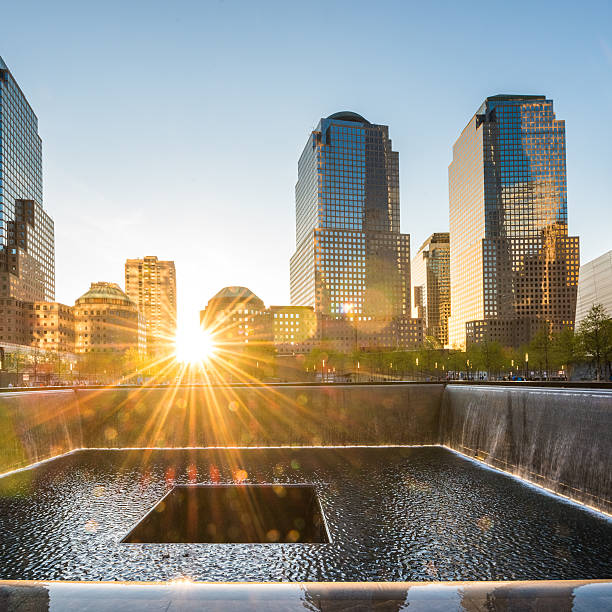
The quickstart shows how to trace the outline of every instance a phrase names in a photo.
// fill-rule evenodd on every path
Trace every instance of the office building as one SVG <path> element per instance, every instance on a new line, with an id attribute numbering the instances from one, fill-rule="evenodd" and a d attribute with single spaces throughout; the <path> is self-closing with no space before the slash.
<path id="1" fill-rule="evenodd" d="M 272 323 L 273 341 L 277 352 L 281 354 L 306 353 L 318 346 L 319 340 L 317 332 L 317 317 L 312 306 L 290 306 L 269 306 L 268 312 Z"/>
<path id="2" fill-rule="evenodd" d="M 295 191 L 296 207 L 296 250 L 290 262 L 291 304 L 314 307 L 315 312 L 326 315 L 410 316 L 410 236 L 400 233 L 399 179 L 399 156 L 392 148 L 387 126 L 373 124 L 353 112 L 339 112 L 321 120 L 309 137 L 298 163 L 298 178 Z"/>
<path id="3" fill-rule="evenodd" d="M 324 349 L 349 354 L 359 351 L 398 351 L 415 349 L 423 344 L 424 338 L 423 319 L 406 316 L 371 317 L 356 315 L 348 315 L 342 316 L 319 314 L 317 317 L 319 346 Z"/>
<path id="4" fill-rule="evenodd" d="M 173 351 L 176 332 L 177 301 L 176 296 L 176 275 L 174 261 L 161 261 L 155 256 L 146 256 L 142 259 L 128 259 L 125 264 L 125 280 L 126 294 L 137 306 L 145 322 L 147 351 L 151 356 Z"/>
<path id="5" fill-rule="evenodd" d="M 36 302 L 28 305 L 27 321 L 30 335 L 30 345 L 45 351 L 75 353 L 75 321 L 73 307 L 55 302 Z"/>
<path id="6" fill-rule="evenodd" d="M 576 318 L 576 328 L 586 316 L 594 305 L 599 304 L 603 306 L 606 312 L 607 316 L 612 317 L 612 250 L 584 264 L 580 268 L 577 297 Z"/>
<path id="7" fill-rule="evenodd" d="M 42 145 L 38 130 L 38 119 L 4 61 L 0 57 L 0 299 L 22 302 L 53 301 L 55 294 L 54 249 L 54 230 L 53 221 L 43 209 L 42 156 Z M 4 334 L 18 339 L 20 333 L 5 319 L 2 323 Z"/>
<path id="8" fill-rule="evenodd" d="M 426 335 L 435 339 L 443 346 L 448 346 L 448 318 L 450 314 L 450 250 L 448 233 L 433 233 L 423 244 L 413 259 L 411 265 L 412 299 L 414 317 L 423 319 Z"/>
<path id="9" fill-rule="evenodd" d="M 0 298 L 0 343 L 2 346 L 13 345 L 26 346 L 30 344 L 30 335 L 27 320 L 27 312 L 32 303 L 10 298 Z"/>
<path id="10" fill-rule="evenodd" d="M 105 282 L 92 283 L 89 290 L 76 300 L 73 310 L 75 323 L 75 341 L 77 353 L 102 352 L 120 353 L 130 349 L 136 349 L 143 354 L 146 348 L 146 340 L 144 320 L 140 314 L 137 305 L 133 302 L 129 298 L 116 283 Z"/>
<path id="11" fill-rule="evenodd" d="M 517 346 L 528 341 L 535 332 L 545 326 L 554 331 L 573 326 L 575 313 L 579 255 L 579 239 L 568 235 L 565 123 L 555 118 L 552 101 L 542 96 L 498 95 L 487 98 L 468 123 L 453 147 L 453 159 L 449 167 L 451 305 L 449 323 L 449 345 L 457 347 L 484 340 L 498 341 L 509 346 Z"/>

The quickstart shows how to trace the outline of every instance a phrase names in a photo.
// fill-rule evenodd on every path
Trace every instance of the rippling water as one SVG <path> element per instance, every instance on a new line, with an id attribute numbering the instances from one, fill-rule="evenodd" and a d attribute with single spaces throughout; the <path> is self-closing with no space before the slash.
<path id="1" fill-rule="evenodd" d="M 119 450 L 81 451 L 0 479 L 0 579 L 166 580 L 182 577 L 211 581 L 374 581 L 610 578 L 612 574 L 612 522 L 552 498 L 503 475 L 484 469 L 442 448 L 339 449 L 159 450 Z M 315 484 L 332 540 L 330 544 L 125 544 L 120 541 L 174 484 L 231 482 Z"/>

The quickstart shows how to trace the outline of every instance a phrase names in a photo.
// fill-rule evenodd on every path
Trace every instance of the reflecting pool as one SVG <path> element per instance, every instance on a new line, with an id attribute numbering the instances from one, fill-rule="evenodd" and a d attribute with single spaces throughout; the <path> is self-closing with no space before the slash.
<path id="1" fill-rule="evenodd" d="M 0 479 L 0 579 L 128 580 L 167 580 L 181 578 L 209 581 L 400 581 L 560 579 L 609 578 L 612 574 L 612 522 L 475 463 L 441 447 L 384 448 L 113 450 L 83 450 Z M 308 524 L 308 517 L 292 516 L 293 538 L 284 533 L 261 543 L 127 543 L 121 541 L 176 487 L 198 484 L 270 484 L 279 491 L 293 484 L 313 487 L 323 516 L 330 543 L 300 542 L 300 526 Z M 223 514 L 207 522 L 205 530 L 224 529 Z"/>

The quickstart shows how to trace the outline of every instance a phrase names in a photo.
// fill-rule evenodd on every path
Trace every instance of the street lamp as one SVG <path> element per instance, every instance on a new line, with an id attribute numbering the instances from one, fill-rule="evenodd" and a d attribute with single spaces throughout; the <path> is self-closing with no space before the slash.
<path id="1" fill-rule="evenodd" d="M 525 378 L 527 381 L 529 372 L 528 359 L 528 354 L 526 351 L 525 356 Z"/>

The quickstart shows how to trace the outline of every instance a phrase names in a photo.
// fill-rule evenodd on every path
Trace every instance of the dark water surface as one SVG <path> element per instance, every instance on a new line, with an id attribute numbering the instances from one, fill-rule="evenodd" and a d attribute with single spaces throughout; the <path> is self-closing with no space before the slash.
<path id="1" fill-rule="evenodd" d="M 0 579 L 166 580 L 183 577 L 209 581 L 373 581 L 612 578 L 612 522 L 543 494 L 508 477 L 483 468 L 441 447 L 417 448 L 273 449 L 225 450 L 119 450 L 81 451 L 0 479 Z M 174 485 L 195 483 L 236 482 L 315 485 L 332 542 L 327 544 L 272 543 L 266 544 L 129 544 L 120 542 Z"/>

